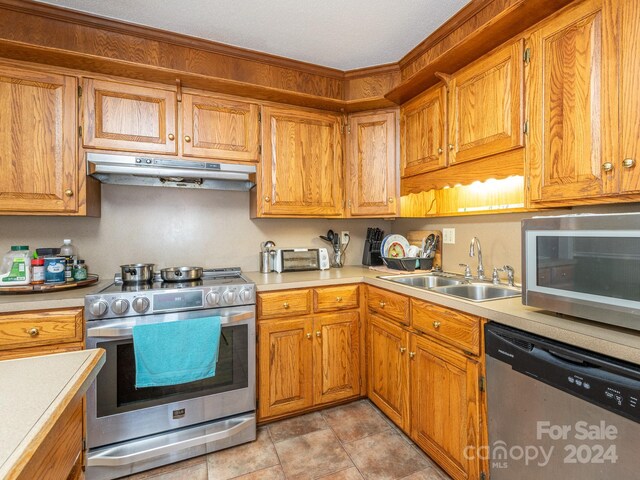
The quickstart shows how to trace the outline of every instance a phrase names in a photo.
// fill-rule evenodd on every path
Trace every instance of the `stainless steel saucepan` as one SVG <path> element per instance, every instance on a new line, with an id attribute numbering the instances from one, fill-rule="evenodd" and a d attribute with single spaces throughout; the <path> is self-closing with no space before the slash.
<path id="1" fill-rule="evenodd" d="M 150 282 L 153 277 L 153 270 L 154 264 L 146 263 L 141 263 L 137 264 L 120 265 L 122 278 L 124 283 L 141 283 Z"/>
<path id="2" fill-rule="evenodd" d="M 173 267 L 161 269 L 161 277 L 163 281 L 172 282 L 180 282 L 197 280 L 201 278 L 203 271 L 203 267 Z"/>

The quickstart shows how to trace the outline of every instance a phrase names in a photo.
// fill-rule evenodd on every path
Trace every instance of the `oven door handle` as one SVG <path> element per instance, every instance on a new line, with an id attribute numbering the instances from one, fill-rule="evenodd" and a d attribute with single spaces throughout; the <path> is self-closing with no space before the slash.
<path id="1" fill-rule="evenodd" d="M 112 326 L 104 326 L 92 327 L 87 329 L 87 337 L 131 337 L 132 335 L 133 324 L 124 324 L 120 323 Z M 254 312 L 245 312 L 226 316 L 220 316 L 222 325 L 248 320 L 254 318 Z"/>
<path id="2" fill-rule="evenodd" d="M 161 442 L 153 439 L 149 440 L 149 444 L 145 449 L 144 440 L 141 441 L 140 450 L 127 452 L 127 448 L 122 446 L 109 447 L 100 452 L 93 455 L 89 454 L 86 465 L 88 467 L 115 467 L 129 465 L 158 457 L 162 455 L 174 453 L 186 449 L 200 446 L 212 442 L 229 438 L 238 434 L 248 428 L 255 425 L 255 415 L 232 421 L 236 424 L 227 429 L 190 438 L 171 440 L 171 438 L 165 439 Z"/>

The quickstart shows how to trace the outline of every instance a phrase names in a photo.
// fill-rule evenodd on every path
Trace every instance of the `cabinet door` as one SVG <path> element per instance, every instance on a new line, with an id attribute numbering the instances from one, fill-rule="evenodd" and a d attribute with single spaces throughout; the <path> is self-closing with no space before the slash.
<path id="1" fill-rule="evenodd" d="M 427 339 L 414 334 L 411 337 L 411 357 L 410 365 L 411 385 L 411 435 L 413 440 L 450 475 L 455 479 L 479 479 L 479 460 L 464 454 L 468 446 L 479 447 L 481 435 L 480 428 L 479 378 L 481 370 L 479 364 L 475 361 Z M 477 447 L 471 451 L 478 452 Z"/>
<path id="2" fill-rule="evenodd" d="M 135 84 L 123 83 L 86 78 L 83 83 L 83 141 L 85 147 L 136 152 L 177 154 L 177 101 L 175 89 L 152 88 Z"/>
<path id="3" fill-rule="evenodd" d="M 77 105 L 77 80 L 68 76 L 1 66 L 0 71 L 0 140 L 0 212 L 75 212 L 78 208 L 78 193 L 79 183 L 76 141 L 77 137 L 76 111 Z"/>
<path id="4" fill-rule="evenodd" d="M 638 77 L 640 70 L 640 2 L 634 1 L 619 2 L 621 6 L 620 19 L 620 36 L 621 40 L 620 53 L 620 132 L 621 138 L 620 157 L 622 161 L 620 173 L 620 191 L 624 193 L 640 191 L 640 92 Z"/>
<path id="5" fill-rule="evenodd" d="M 348 197 L 348 211 L 351 216 L 396 216 L 398 212 L 397 190 L 396 133 L 396 112 L 380 112 L 369 114 L 351 116 L 349 121 L 347 173 Z"/>
<path id="6" fill-rule="evenodd" d="M 188 156 L 229 160 L 257 162 L 259 157 L 258 149 L 259 145 L 259 106 L 255 104 L 207 96 L 184 93 L 182 97 L 182 115 L 183 121 L 182 150 L 184 155 Z"/>
<path id="7" fill-rule="evenodd" d="M 372 402 L 399 427 L 405 430 L 409 429 L 408 416 L 409 412 L 408 393 L 408 354 L 409 342 L 408 333 L 400 327 L 370 313 L 368 319 L 368 345 L 369 349 L 368 368 L 368 395 Z"/>
<path id="8" fill-rule="evenodd" d="M 447 157 L 445 149 L 446 141 L 446 125 L 445 121 L 447 113 L 446 92 L 446 86 L 438 86 L 429 90 L 402 108 L 401 113 L 401 138 L 402 178 L 439 169 L 447 166 Z"/>
<path id="9" fill-rule="evenodd" d="M 359 312 L 345 312 L 334 314 L 326 314 L 314 318 L 315 341 L 314 352 L 314 404 L 320 404 L 360 395 L 360 373 L 359 364 L 360 360 L 359 323 Z"/>
<path id="10" fill-rule="evenodd" d="M 258 355 L 259 377 L 259 415 L 260 419 L 294 412 L 311 406 L 313 402 L 313 381 L 312 370 L 313 366 L 312 321 L 308 320 L 282 320 L 263 322 L 259 324 Z"/>
<path id="11" fill-rule="evenodd" d="M 342 151 L 340 118 L 335 115 L 309 112 L 283 108 L 270 108 L 263 108 L 263 134 L 264 148 L 261 167 L 262 196 L 259 200 L 262 214 L 268 215 L 317 216 L 341 216 L 343 211 L 342 172 Z"/>
<path id="12" fill-rule="evenodd" d="M 605 114 L 612 106 L 606 87 L 605 76 L 615 55 L 604 55 L 603 45 L 608 41 L 603 32 L 604 13 L 600 0 L 583 2 L 550 21 L 533 33 L 530 39 L 531 61 L 529 69 L 530 143 L 528 150 L 528 163 L 530 183 L 530 200 L 535 201 L 561 201 L 594 197 L 617 189 L 613 171 L 607 173 L 603 171 L 604 164 L 610 161 L 603 156 L 605 124 Z"/>
<path id="13" fill-rule="evenodd" d="M 455 164 L 509 151 L 523 146 L 523 88 L 524 84 L 523 69 L 523 42 L 519 41 L 502 48 L 474 63 L 455 75 L 450 83 L 449 112 L 449 164 Z"/>

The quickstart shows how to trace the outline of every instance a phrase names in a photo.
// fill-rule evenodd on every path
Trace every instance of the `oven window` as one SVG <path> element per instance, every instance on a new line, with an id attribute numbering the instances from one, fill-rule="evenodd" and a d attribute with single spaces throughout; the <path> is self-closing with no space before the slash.
<path id="1" fill-rule="evenodd" d="M 536 245 L 537 249 L 536 261 L 537 285 L 543 287 L 634 301 L 640 301 L 640 238 L 635 237 L 556 236 L 538 236 Z"/>
<path id="2" fill-rule="evenodd" d="M 105 349 L 107 361 L 96 379 L 97 399 L 97 416 L 101 417 L 189 399 L 248 387 L 248 325 L 222 326 L 216 374 L 214 377 L 184 384 L 161 387 L 135 388 L 135 365 L 132 339 L 99 343 L 96 347 Z"/>

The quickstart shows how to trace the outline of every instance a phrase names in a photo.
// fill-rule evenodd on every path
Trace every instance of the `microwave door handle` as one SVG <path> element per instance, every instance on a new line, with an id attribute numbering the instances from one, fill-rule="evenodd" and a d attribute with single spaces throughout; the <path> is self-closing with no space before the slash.
<path id="1" fill-rule="evenodd" d="M 87 329 L 87 337 L 116 338 L 116 337 L 129 338 L 132 336 L 132 331 L 133 325 L 117 325 L 113 326 L 93 327 Z M 254 312 L 245 312 L 226 316 L 221 316 L 221 324 L 225 325 L 252 319 L 254 316 Z"/>

